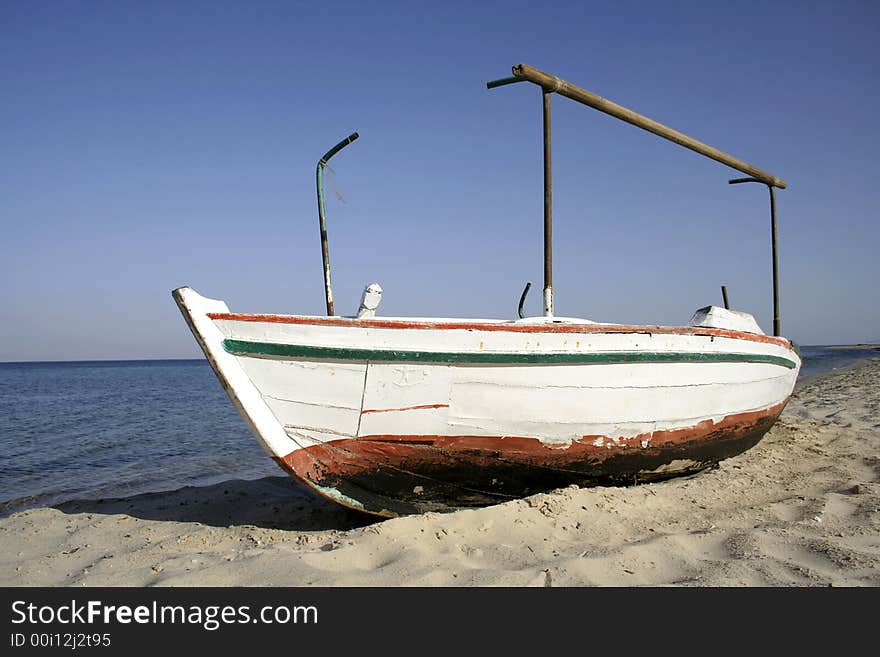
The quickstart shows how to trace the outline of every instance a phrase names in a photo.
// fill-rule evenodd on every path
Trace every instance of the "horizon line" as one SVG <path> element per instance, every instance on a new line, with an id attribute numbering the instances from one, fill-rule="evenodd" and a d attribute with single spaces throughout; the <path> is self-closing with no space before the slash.
<path id="1" fill-rule="evenodd" d="M 199 357 L 162 357 L 140 358 L 105 358 L 83 359 L 57 360 L 20 360 L 0 361 L 0 365 L 23 364 L 40 364 L 105 363 L 123 362 L 180 361 L 201 361 L 208 362 L 204 356 Z M 848 347 L 852 348 L 867 347 L 871 348 L 880 346 L 880 341 L 864 342 L 855 343 L 833 344 L 799 345 L 801 348 L 808 347 Z"/>
<path id="2" fill-rule="evenodd" d="M 139 358 L 96 358 L 92 359 L 46 360 L 20 360 L 0 361 L 0 365 L 13 364 L 47 364 L 70 363 L 99 363 L 103 362 L 107 363 L 118 362 L 140 362 L 163 361 L 192 361 L 203 360 L 207 363 L 207 359 L 203 357 L 161 357 Z"/>

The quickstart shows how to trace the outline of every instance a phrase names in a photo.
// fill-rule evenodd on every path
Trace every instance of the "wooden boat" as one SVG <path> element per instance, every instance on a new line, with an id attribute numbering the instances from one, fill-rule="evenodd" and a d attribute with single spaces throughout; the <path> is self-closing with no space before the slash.
<path id="1" fill-rule="evenodd" d="M 344 317 L 333 314 L 326 240 L 324 254 L 328 316 L 232 313 L 223 301 L 205 298 L 186 286 L 172 294 L 226 392 L 263 448 L 284 470 L 325 496 L 351 508 L 386 516 L 491 504 L 563 486 L 645 482 L 702 470 L 754 446 L 773 424 L 790 397 L 802 362 L 796 346 L 784 337 L 765 335 L 751 315 L 717 306 L 702 307 L 684 326 L 630 326 L 554 316 L 549 268 L 545 267 L 545 316 L 511 320 L 375 317 L 379 287 L 367 288 L 359 316 Z M 545 104 L 545 145 L 549 151 L 549 94 L 585 91 L 532 68 L 519 66 L 513 79 L 490 83 L 490 87 L 524 79 L 541 85 Z M 786 183 L 722 154 L 771 190 Z M 325 238 L 320 177 L 322 165 L 345 144 L 339 143 L 318 165 L 319 214 Z M 774 327 L 778 329 L 778 299 L 774 274 Z M 549 168 L 544 190 L 549 193 Z"/>

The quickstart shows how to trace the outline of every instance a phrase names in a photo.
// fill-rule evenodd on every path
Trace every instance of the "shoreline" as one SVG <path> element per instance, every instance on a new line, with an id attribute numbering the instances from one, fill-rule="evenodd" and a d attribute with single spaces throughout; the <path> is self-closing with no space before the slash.
<path id="1" fill-rule="evenodd" d="M 880 362 L 880 352 L 876 357 L 864 358 L 833 368 L 834 369 L 819 372 L 805 376 L 799 376 L 794 389 L 793 394 L 797 392 L 802 388 L 819 382 L 829 377 L 833 377 L 861 367 L 867 364 Z"/>
<path id="2" fill-rule="evenodd" d="M 0 586 L 828 586 L 878 586 L 880 577 L 880 358 L 871 358 L 799 382 L 786 409 L 769 433 L 753 448 L 697 475 L 626 487 L 567 488 L 490 507 L 382 520 L 350 511 L 319 498 L 284 475 L 240 480 L 114 499 L 73 501 L 19 511 L 0 519 Z"/>
<path id="3" fill-rule="evenodd" d="M 101 473 L 89 472 L 86 477 L 55 479 L 49 472 L 39 478 L 32 476 L 24 482 L 15 482 L 14 477 L 4 480 L 3 495 L 0 499 L 0 519 L 19 511 L 40 507 L 52 507 L 69 500 L 126 497 L 148 492 L 171 492 L 185 486 L 205 486 L 231 479 L 255 479 L 280 473 L 276 466 L 265 460 L 264 454 L 246 430 L 239 433 L 251 448 L 247 467 L 237 467 L 227 462 L 223 467 L 209 470 L 199 467 L 197 461 L 201 453 L 212 448 L 210 441 L 204 444 L 202 450 L 183 455 L 191 464 L 178 466 L 174 476 L 166 476 L 167 470 L 145 469 L 142 475 L 127 478 L 124 485 Z M 806 346 L 802 349 L 817 349 L 818 356 L 807 354 L 795 389 L 799 389 L 814 379 L 850 366 L 865 359 L 880 356 L 874 349 L 866 349 L 864 344 L 856 345 Z M 157 366 L 203 366 L 209 374 L 205 382 L 209 387 L 217 384 L 207 360 L 200 359 L 157 359 L 114 361 L 108 360 L 76 361 L 52 361 L 1 363 L 12 367 L 77 367 L 94 368 L 128 366 L 149 368 Z M 41 471 L 40 462 L 32 462 L 30 474 Z M 227 398 L 223 396 L 224 411 L 231 411 Z M 65 428 L 60 421 L 55 428 L 64 434 Z M 127 461 L 123 464 L 138 468 L 134 461 Z M 15 426 L 7 424 L 7 430 L 14 432 Z M 829 353 L 838 350 L 839 357 Z M 53 483 L 46 487 L 47 479 Z"/>

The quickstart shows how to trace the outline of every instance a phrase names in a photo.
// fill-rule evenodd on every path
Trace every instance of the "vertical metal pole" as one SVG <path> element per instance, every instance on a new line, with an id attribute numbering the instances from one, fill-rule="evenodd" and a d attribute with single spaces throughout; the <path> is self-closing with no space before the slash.
<path id="1" fill-rule="evenodd" d="M 551 160 L 551 93 L 542 87 L 543 103 L 543 138 L 544 194 L 544 316 L 552 317 L 554 313 L 552 278 L 552 183 Z"/>
<path id="2" fill-rule="evenodd" d="M 729 310 L 730 306 L 726 286 L 722 285 L 721 287 L 724 306 L 724 308 Z"/>
<path id="3" fill-rule="evenodd" d="M 360 137 L 358 133 L 354 132 L 331 148 L 318 162 L 316 170 L 316 178 L 319 222 L 323 264 L 326 304 L 328 316 L 334 316 L 334 308 L 331 284 L 328 241 L 325 216 L 323 185 L 323 171 L 331 157 Z"/>
<path id="4" fill-rule="evenodd" d="M 773 326 L 774 336 L 781 336 L 781 326 L 779 306 L 778 273 L 777 229 L 776 213 L 775 194 L 774 187 L 768 184 L 770 199 L 771 221 L 772 259 L 773 293 Z"/>
<path id="5" fill-rule="evenodd" d="M 781 324 L 779 306 L 778 273 L 778 251 L 777 232 L 776 209 L 774 185 L 759 179 L 750 177 L 728 180 L 729 184 L 738 184 L 751 182 L 762 183 L 766 185 L 769 191 L 770 198 L 771 230 L 772 270 L 773 317 L 773 332 L 774 336 L 781 336 Z"/>
<path id="6" fill-rule="evenodd" d="M 334 316 L 334 306 L 333 302 L 330 272 L 329 254 L 329 250 L 325 216 L 322 176 L 323 170 L 326 164 L 322 158 L 317 165 L 316 177 L 320 234 L 323 264 L 326 307 L 328 316 Z"/>

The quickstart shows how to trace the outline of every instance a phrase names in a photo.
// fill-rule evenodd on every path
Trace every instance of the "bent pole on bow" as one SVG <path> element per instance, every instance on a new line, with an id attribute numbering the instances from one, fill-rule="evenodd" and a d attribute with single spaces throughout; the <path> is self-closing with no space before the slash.
<path id="1" fill-rule="evenodd" d="M 325 216 L 323 185 L 323 171 L 330 158 L 359 137 L 358 133 L 354 132 L 338 143 L 321 157 L 316 168 L 316 178 L 319 224 L 322 253 L 325 293 L 326 308 L 328 317 L 334 315 L 334 308 L 330 273 L 329 250 Z"/>

